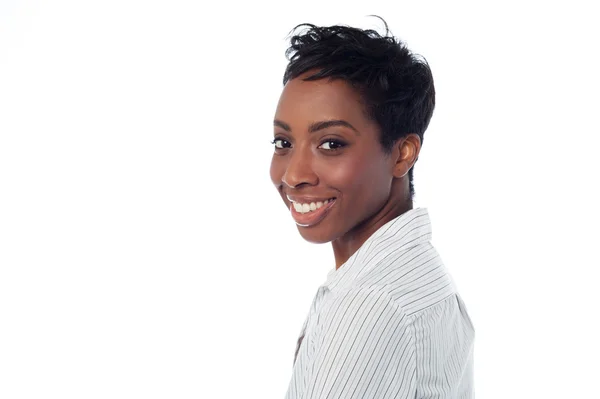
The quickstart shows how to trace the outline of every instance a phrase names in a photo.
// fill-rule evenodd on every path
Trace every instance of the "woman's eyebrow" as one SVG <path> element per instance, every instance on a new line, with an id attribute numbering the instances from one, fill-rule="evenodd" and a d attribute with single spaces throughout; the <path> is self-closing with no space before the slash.
<path id="1" fill-rule="evenodd" d="M 349 128 L 354 131 L 358 135 L 360 135 L 359 131 L 353 126 L 348 122 L 344 120 L 329 120 L 325 121 L 314 122 L 310 125 L 308 129 L 309 133 L 311 133 L 330 127 L 337 126 L 341 126 Z M 290 126 L 286 123 L 282 121 L 275 119 L 274 122 L 274 126 L 280 127 L 289 132 L 291 132 Z"/>
<path id="2" fill-rule="evenodd" d="M 274 122 L 274 126 L 276 126 L 280 127 L 289 132 L 291 132 L 291 129 L 289 125 L 284 122 L 283 122 L 279 120 L 275 119 Z"/>

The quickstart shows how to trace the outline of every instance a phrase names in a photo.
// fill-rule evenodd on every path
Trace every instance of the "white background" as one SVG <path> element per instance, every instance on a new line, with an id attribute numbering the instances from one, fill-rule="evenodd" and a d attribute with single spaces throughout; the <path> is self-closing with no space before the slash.
<path id="1" fill-rule="evenodd" d="M 382 24 L 368 14 L 385 17 L 393 33 L 429 60 L 436 81 L 437 105 L 415 172 L 416 205 L 430 209 L 434 243 L 454 278 L 476 327 L 476 390 L 478 398 L 560 398 L 596 396 L 599 371 L 598 222 L 599 78 L 597 14 L 584 2 L 465 2 L 391 1 L 382 6 L 373 1 L 228 2 L 205 5 L 197 1 L 0 1 L 0 398 L 283 398 L 290 378 L 296 340 L 314 294 L 334 264 L 330 246 L 304 243 L 269 179 L 273 114 L 282 87 L 287 33 L 298 23 L 343 24 L 379 29 Z"/>

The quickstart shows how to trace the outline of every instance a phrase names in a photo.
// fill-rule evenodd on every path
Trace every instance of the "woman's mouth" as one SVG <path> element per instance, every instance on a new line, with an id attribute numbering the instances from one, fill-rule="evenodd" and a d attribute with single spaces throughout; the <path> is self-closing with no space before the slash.
<path id="1" fill-rule="evenodd" d="M 307 227 L 313 226 L 318 223 L 324 218 L 336 201 L 335 197 L 323 201 L 309 202 L 303 203 L 290 200 L 291 204 L 290 209 L 293 218 L 298 226 Z"/>

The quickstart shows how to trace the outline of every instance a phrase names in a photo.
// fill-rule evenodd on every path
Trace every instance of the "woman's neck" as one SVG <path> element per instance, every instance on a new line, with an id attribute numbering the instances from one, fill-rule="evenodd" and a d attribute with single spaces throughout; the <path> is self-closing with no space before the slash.
<path id="1" fill-rule="evenodd" d="M 332 242 L 336 266 L 336 270 L 340 268 L 364 243 L 368 238 L 380 228 L 392 220 L 410 210 L 414 208 L 411 198 L 409 200 L 402 202 L 391 201 L 372 217 L 354 228 L 343 236 L 333 241 Z"/>

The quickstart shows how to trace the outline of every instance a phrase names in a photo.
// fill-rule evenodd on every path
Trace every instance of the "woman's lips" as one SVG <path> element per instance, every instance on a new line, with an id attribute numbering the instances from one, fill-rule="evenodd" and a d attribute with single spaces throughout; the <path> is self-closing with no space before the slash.
<path id="1" fill-rule="evenodd" d="M 309 227 L 315 225 L 321 221 L 326 215 L 334 204 L 336 203 L 337 199 L 334 199 L 329 202 L 317 210 L 305 213 L 301 213 L 296 211 L 292 202 L 290 205 L 291 214 L 297 225 L 304 227 Z"/>

